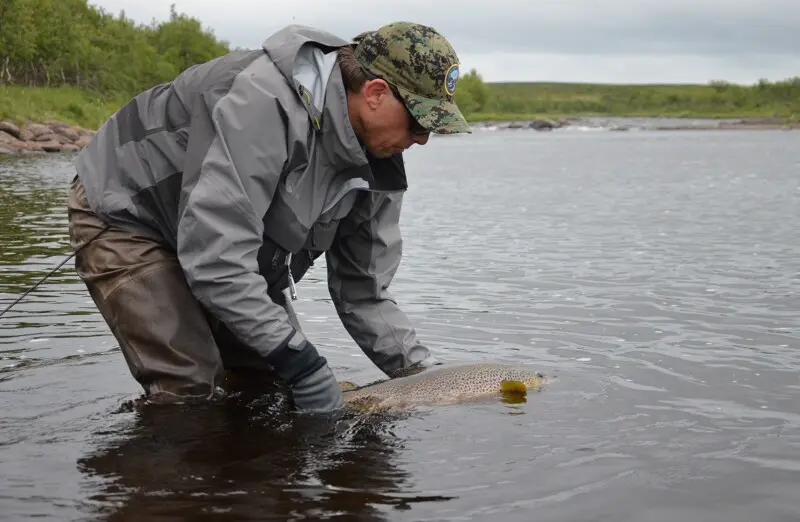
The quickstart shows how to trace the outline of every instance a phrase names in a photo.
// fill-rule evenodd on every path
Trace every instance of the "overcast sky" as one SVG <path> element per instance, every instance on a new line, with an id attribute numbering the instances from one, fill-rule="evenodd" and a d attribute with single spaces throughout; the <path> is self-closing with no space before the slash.
<path id="1" fill-rule="evenodd" d="M 175 0 L 176 9 L 196 18 L 231 45 L 249 48 L 258 47 L 267 35 L 290 23 L 318 26 L 345 38 L 392 21 L 407 20 L 431 25 L 447 37 L 458 52 L 463 71 L 476 68 L 486 81 L 563 81 L 623 83 L 634 82 L 706 82 L 717 79 L 750 84 L 761 78 L 775 80 L 800 75 L 800 0 L 482 0 L 411 0 L 379 2 L 356 0 Z M 128 17 L 143 23 L 168 19 L 170 0 L 88 0 L 116 15 L 123 9 Z"/>

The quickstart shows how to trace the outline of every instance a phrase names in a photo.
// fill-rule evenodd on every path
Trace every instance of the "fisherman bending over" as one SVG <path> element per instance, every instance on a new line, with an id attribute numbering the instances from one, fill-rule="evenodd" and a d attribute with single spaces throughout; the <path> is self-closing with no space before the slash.
<path id="1" fill-rule="evenodd" d="M 431 133 L 471 132 L 453 99 L 459 75 L 458 57 L 447 40 L 430 27 L 411 23 L 393 23 L 348 42 L 322 30 L 290 25 L 266 39 L 261 49 L 238 51 L 188 69 L 171 82 L 141 93 L 110 118 L 79 156 L 68 202 L 70 235 L 78 273 L 120 345 L 128 367 L 151 401 L 210 399 L 220 393 L 225 369 L 259 367 L 287 382 L 299 411 L 330 411 L 342 407 L 341 391 L 326 361 L 302 332 L 289 302 L 295 297 L 295 285 L 318 256 L 326 254 L 329 290 L 342 324 L 367 356 L 389 377 L 432 363 L 430 351 L 418 342 L 414 328 L 387 291 L 402 256 L 399 217 L 406 180 L 402 152 L 414 144 L 425 145 Z"/>

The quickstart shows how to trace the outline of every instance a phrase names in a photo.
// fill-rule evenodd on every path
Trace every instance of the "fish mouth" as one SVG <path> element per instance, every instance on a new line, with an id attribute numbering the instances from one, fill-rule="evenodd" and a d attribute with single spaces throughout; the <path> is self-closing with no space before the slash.
<path id="1" fill-rule="evenodd" d="M 546 382 L 546 378 L 544 374 L 540 373 L 536 373 L 534 376 L 525 381 L 526 385 L 530 388 L 538 388 L 542 386 Z"/>

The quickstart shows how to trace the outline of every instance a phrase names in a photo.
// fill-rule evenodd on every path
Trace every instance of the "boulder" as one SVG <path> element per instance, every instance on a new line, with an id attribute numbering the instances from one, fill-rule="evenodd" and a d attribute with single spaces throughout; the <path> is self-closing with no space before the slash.
<path id="1" fill-rule="evenodd" d="M 45 134 L 52 133 L 51 127 L 43 124 L 38 124 L 34 123 L 24 127 L 35 137 Z"/>
<path id="2" fill-rule="evenodd" d="M 48 152 L 61 152 L 63 149 L 63 144 L 57 141 L 53 140 L 51 141 L 39 142 L 43 151 Z"/>
<path id="3" fill-rule="evenodd" d="M 550 131 L 554 129 L 559 128 L 562 126 L 559 122 L 551 120 L 545 119 L 537 119 L 530 122 L 529 127 L 535 130 L 542 131 Z"/>
<path id="4" fill-rule="evenodd" d="M 66 138 L 70 142 L 76 142 L 81 136 L 76 130 L 70 127 L 63 126 L 65 127 L 52 127 L 55 133 Z"/>
<path id="5" fill-rule="evenodd" d="M 0 156 L 5 155 L 9 155 L 18 154 L 20 151 L 6 144 L 0 143 Z"/>
<path id="6" fill-rule="evenodd" d="M 86 148 L 84 147 L 88 146 L 92 139 L 92 136 L 82 135 L 74 142 L 74 146 L 75 145 L 81 149 Z"/>
<path id="7" fill-rule="evenodd" d="M 14 142 L 19 141 L 18 136 L 15 136 L 3 130 L 0 130 L 0 143 L 7 144 Z"/>
<path id="8" fill-rule="evenodd" d="M 56 141 L 61 142 L 63 138 L 53 132 L 50 132 L 42 134 L 36 136 L 33 141 L 42 142 Z"/>
<path id="9" fill-rule="evenodd" d="M 21 139 L 21 132 L 18 126 L 10 122 L 4 121 L 0 121 L 0 132 L 4 132 L 11 135 L 17 139 Z"/>

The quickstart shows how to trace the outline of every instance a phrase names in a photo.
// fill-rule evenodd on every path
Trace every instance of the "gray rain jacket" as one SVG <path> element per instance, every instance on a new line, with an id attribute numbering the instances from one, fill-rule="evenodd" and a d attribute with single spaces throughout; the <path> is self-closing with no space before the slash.
<path id="1" fill-rule="evenodd" d="M 288 341 L 298 342 L 303 336 L 291 326 L 285 309 L 274 302 L 276 292 L 287 287 L 287 265 L 297 281 L 321 253 L 326 253 L 329 291 L 343 325 L 367 356 L 388 375 L 427 357 L 429 351 L 418 343 L 413 327 L 387 290 L 402 258 L 399 219 L 402 197 L 407 186 L 402 156 L 379 160 L 365 153 L 350 124 L 344 87 L 334 51 L 348 42 L 326 32 L 300 26 L 289 26 L 267 38 L 261 49 L 234 52 L 185 71 L 173 81 L 140 94 L 107 121 L 77 159 L 77 170 L 92 209 L 107 222 L 158 239 L 175 251 L 194 295 L 205 308 L 224 322 L 241 341 L 264 356 Z"/>

